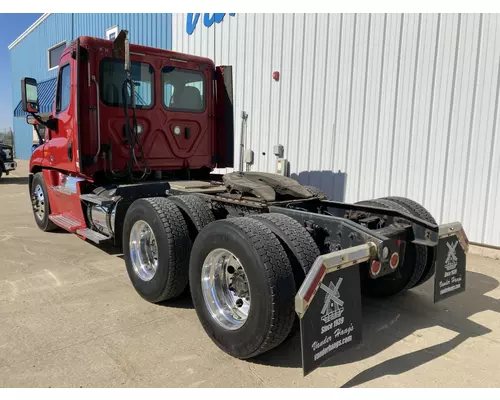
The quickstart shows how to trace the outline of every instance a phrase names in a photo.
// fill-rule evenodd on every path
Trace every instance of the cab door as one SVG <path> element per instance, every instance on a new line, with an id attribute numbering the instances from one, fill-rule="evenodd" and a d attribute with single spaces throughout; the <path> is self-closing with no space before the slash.
<path id="1" fill-rule="evenodd" d="M 59 68 L 58 75 L 55 102 L 53 109 L 53 117 L 56 121 L 57 125 L 57 129 L 50 132 L 50 139 L 46 145 L 46 154 L 48 154 L 48 159 L 46 162 L 50 167 L 69 172 L 76 172 L 76 161 L 75 152 L 76 144 L 75 140 L 76 116 L 74 91 L 72 90 L 74 85 L 75 75 L 71 53 L 68 51 L 62 56 Z"/>

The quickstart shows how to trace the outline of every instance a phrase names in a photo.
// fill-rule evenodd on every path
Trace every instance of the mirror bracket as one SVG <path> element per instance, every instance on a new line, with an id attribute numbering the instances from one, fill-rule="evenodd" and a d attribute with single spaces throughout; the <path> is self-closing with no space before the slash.
<path id="1" fill-rule="evenodd" d="M 50 118 L 45 121 L 38 115 L 34 113 L 30 113 L 30 114 L 38 123 L 39 124 L 44 126 L 50 130 L 55 131 L 57 131 L 57 119 L 53 118 Z M 26 119 L 29 124 L 28 120 L 29 116 L 27 116 Z"/>

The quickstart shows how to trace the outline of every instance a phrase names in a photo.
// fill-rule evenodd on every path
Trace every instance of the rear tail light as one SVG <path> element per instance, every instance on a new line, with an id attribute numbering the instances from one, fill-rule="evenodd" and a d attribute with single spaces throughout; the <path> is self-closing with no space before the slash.
<path id="1" fill-rule="evenodd" d="M 380 261 L 376 260 L 373 260 L 370 267 L 370 271 L 372 275 L 372 276 L 376 276 L 380 273 L 381 269 L 381 265 Z"/>
<path id="2" fill-rule="evenodd" d="M 389 262 L 391 269 L 393 269 L 393 270 L 397 268 L 399 264 L 399 254 L 396 252 L 392 254 L 390 259 Z"/>

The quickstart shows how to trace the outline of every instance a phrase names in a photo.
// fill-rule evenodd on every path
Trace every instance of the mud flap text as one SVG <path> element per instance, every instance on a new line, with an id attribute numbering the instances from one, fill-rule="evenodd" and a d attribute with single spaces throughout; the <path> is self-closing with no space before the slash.
<path id="1" fill-rule="evenodd" d="M 318 289 L 300 323 L 303 371 L 305 375 L 309 374 L 338 352 L 360 343 L 362 336 L 362 322 L 359 265 L 350 267 L 326 274 L 319 285 Z"/>
<path id="2" fill-rule="evenodd" d="M 437 248 L 436 268 L 434 284 L 434 302 L 440 301 L 457 294 L 465 291 L 466 277 L 466 254 L 461 246 L 457 237 L 455 235 L 440 239 Z"/>

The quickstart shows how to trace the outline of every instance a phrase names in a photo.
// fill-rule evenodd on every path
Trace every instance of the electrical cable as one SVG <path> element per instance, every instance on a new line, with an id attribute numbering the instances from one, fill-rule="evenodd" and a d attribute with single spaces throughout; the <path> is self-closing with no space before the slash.
<path id="1" fill-rule="evenodd" d="M 129 71 L 127 71 L 127 76 L 124 81 L 122 87 L 123 106 L 125 118 L 125 134 L 129 151 L 129 158 L 125 169 L 121 172 L 117 172 L 113 170 L 112 157 L 112 144 L 110 144 L 109 157 L 110 167 L 110 171 L 114 179 L 121 179 L 128 176 L 132 181 L 140 181 L 147 177 L 152 172 L 146 160 L 143 147 L 141 143 L 138 139 L 137 128 L 137 122 L 135 108 L 135 87 Z M 130 86 L 130 97 L 132 101 L 132 128 L 130 124 L 128 97 L 128 89 Z M 134 164 L 143 174 L 138 178 L 134 175 L 133 168 Z M 137 158 L 136 151 L 136 145 L 140 151 L 140 156 Z M 140 163 L 144 164 L 144 168 L 140 167 Z"/>
<path id="2" fill-rule="evenodd" d="M 145 158 L 144 151 L 142 145 L 138 139 L 137 130 L 137 123 L 135 109 L 135 105 L 133 101 L 134 97 L 135 87 L 129 75 L 125 80 L 122 89 L 122 94 L 124 101 L 124 109 L 126 124 L 126 135 L 129 147 L 129 161 L 127 167 L 128 173 L 131 179 L 131 180 L 138 181 L 142 180 L 152 172 Z M 130 125 L 130 120 L 128 110 L 128 92 L 127 94 L 128 85 L 130 85 L 130 91 L 132 99 L 132 128 Z M 133 173 L 133 164 L 135 164 L 137 168 L 143 172 L 142 176 L 140 178 L 136 178 Z M 141 153 L 138 161 L 135 148 L 137 146 Z M 144 170 L 139 164 L 139 160 L 145 166 Z"/>

